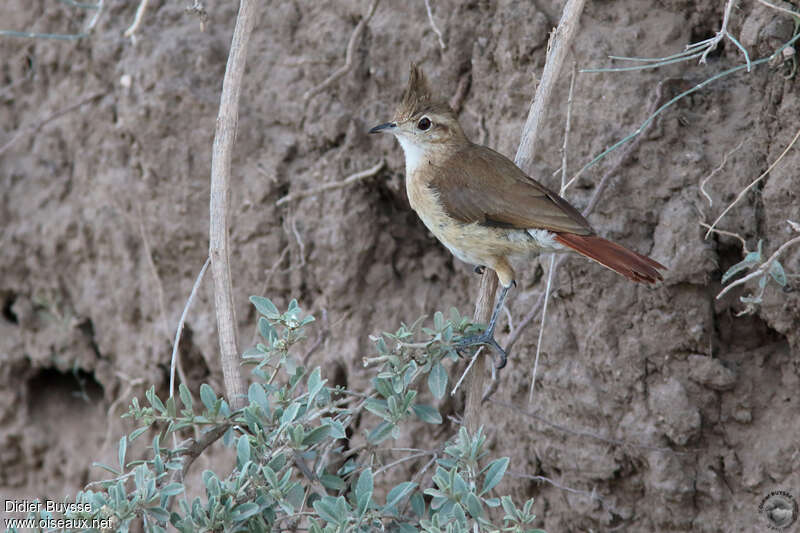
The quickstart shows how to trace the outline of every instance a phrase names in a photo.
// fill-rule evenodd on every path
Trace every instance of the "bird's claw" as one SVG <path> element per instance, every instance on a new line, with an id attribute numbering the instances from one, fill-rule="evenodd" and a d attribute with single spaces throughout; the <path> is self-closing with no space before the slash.
<path id="1" fill-rule="evenodd" d="M 507 364 L 507 355 L 505 351 L 496 341 L 491 333 L 487 331 L 482 334 L 463 338 L 455 345 L 455 349 L 459 351 L 466 348 L 474 346 L 486 346 L 490 348 L 495 352 L 495 356 L 493 357 L 496 370 L 497 369 L 501 369 Z"/>

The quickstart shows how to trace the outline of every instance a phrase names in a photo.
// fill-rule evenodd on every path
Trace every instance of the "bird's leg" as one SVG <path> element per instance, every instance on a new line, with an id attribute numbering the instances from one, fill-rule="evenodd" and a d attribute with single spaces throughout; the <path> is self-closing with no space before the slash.
<path id="1" fill-rule="evenodd" d="M 474 267 L 474 273 L 481 275 L 485 272 L 485 269 L 486 267 L 482 265 L 478 265 Z"/>
<path id="2" fill-rule="evenodd" d="M 482 334 L 463 338 L 454 346 L 458 350 L 472 346 L 483 345 L 489 346 L 497 352 L 499 359 L 495 357 L 495 368 L 500 369 L 506 365 L 507 359 L 507 354 L 499 345 L 494 338 L 494 332 L 496 325 L 497 319 L 501 310 L 511 285 L 503 288 L 493 311 L 489 324 L 486 329 Z"/>

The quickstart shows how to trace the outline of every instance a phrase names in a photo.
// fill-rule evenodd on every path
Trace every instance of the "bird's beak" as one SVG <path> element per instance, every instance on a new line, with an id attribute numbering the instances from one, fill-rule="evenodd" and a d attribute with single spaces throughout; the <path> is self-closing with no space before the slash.
<path id="1" fill-rule="evenodd" d="M 382 131 L 383 130 L 392 129 L 397 127 L 397 123 L 393 122 L 389 122 L 387 123 L 381 124 L 372 128 L 369 132 L 370 133 L 377 133 Z"/>

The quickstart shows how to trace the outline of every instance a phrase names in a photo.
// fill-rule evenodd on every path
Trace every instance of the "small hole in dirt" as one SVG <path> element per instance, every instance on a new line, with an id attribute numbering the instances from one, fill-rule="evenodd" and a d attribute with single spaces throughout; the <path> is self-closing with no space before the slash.
<path id="1" fill-rule="evenodd" d="M 696 43 L 713 38 L 717 33 L 705 27 L 696 27 L 692 29 L 690 43 Z M 725 49 L 726 43 L 724 39 L 718 43 L 715 49 L 706 56 L 709 59 L 715 59 L 721 56 Z"/>
<path id="2" fill-rule="evenodd" d="M 95 379 L 93 374 L 77 369 L 72 372 L 61 372 L 52 368 L 44 368 L 28 380 L 27 386 L 28 390 L 28 400 L 31 413 L 41 412 L 50 404 L 58 403 L 64 405 L 95 404 L 103 400 L 103 388 Z"/>
<path id="3" fill-rule="evenodd" d="M 19 321 L 17 316 L 12 309 L 13 306 L 16 301 L 16 296 L 12 293 L 7 296 L 3 301 L 2 308 L 2 315 L 4 319 L 13 324 L 18 324 Z"/>

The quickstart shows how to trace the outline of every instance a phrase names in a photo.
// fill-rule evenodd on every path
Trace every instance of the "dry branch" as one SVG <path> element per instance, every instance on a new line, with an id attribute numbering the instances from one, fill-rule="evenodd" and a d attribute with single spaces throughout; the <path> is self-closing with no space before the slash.
<path id="1" fill-rule="evenodd" d="M 346 51 L 345 64 L 334 72 L 320 84 L 314 87 L 305 93 L 303 98 L 306 103 L 315 96 L 326 89 L 345 74 L 351 70 L 354 60 L 355 50 L 359 40 L 367 25 L 375 12 L 380 0 L 374 0 L 369 8 L 366 16 L 359 22 L 351 35 Z"/>
<path id="2" fill-rule="evenodd" d="M 797 133 L 784 150 L 778 157 L 763 173 L 740 192 L 732 203 L 728 205 L 711 225 L 706 233 L 705 238 L 708 238 L 716 226 L 727 213 L 745 196 L 748 191 L 752 188 L 771 172 L 774 168 L 783 158 L 800 137 L 800 129 L 798 129 Z"/>
<path id="3" fill-rule="evenodd" d="M 536 143 L 541 131 L 556 83 L 564 61 L 569 51 L 584 5 L 584 0 L 568 0 L 564 8 L 561 20 L 550 40 L 548 47 L 549 52 L 545 66 L 523 130 L 522 137 L 515 158 L 515 162 L 524 172 L 532 165 Z"/>
<path id="4" fill-rule="evenodd" d="M 344 188 L 352 184 L 377 174 L 385 166 L 385 162 L 382 158 L 377 164 L 369 168 L 353 174 L 343 180 L 327 184 L 311 189 L 290 194 L 281 198 L 276 202 L 276 206 L 280 206 L 290 202 L 315 195 L 326 191 Z"/>
<path id="5" fill-rule="evenodd" d="M 442 32 L 438 28 L 433 17 L 432 8 L 431 10 L 430 0 L 425 0 L 425 4 L 427 12 L 428 19 L 431 27 L 434 32 L 437 36 L 441 50 L 445 50 L 446 46 L 443 39 Z"/>
<path id="6" fill-rule="evenodd" d="M 561 20 L 551 39 L 549 51 L 542 78 L 532 102 L 514 162 L 524 171 L 531 166 L 535 147 L 546 112 L 550 104 L 557 78 L 572 42 L 584 4 L 584 0 L 568 0 L 564 8 Z M 473 431 L 480 426 L 480 406 L 483 396 L 484 369 L 479 366 L 470 374 L 468 382 L 464 422 L 468 430 Z M 496 274 L 487 268 L 483 275 L 476 305 L 475 320 L 482 323 L 488 322 L 492 310 L 497 283 Z"/>
<path id="7" fill-rule="evenodd" d="M 149 0 L 142 0 L 137 8 L 134 20 L 130 27 L 123 33 L 124 37 L 133 39 L 136 31 L 137 31 L 143 19 L 144 14 L 146 10 Z"/>
<path id="8" fill-rule="evenodd" d="M 232 151 L 238 120 L 238 105 L 246 59 L 247 46 L 253 25 L 258 4 L 258 0 L 241 0 L 223 83 L 212 157 L 210 205 L 210 235 L 209 252 L 214 280 L 216 308 L 222 367 L 227 399 L 232 408 L 236 409 L 243 405 L 246 391 L 239 364 L 238 334 L 235 313 L 230 265 L 229 236 L 228 224 L 229 220 L 230 174 Z"/>
<path id="9" fill-rule="evenodd" d="M 95 100 L 105 95 L 105 93 L 97 93 L 81 100 L 77 103 L 69 106 L 54 113 L 34 124 L 30 126 L 20 129 L 10 140 L 0 147 L 0 156 L 15 143 L 29 134 L 38 132 L 44 126 L 62 116 L 81 107 L 86 104 Z"/>

